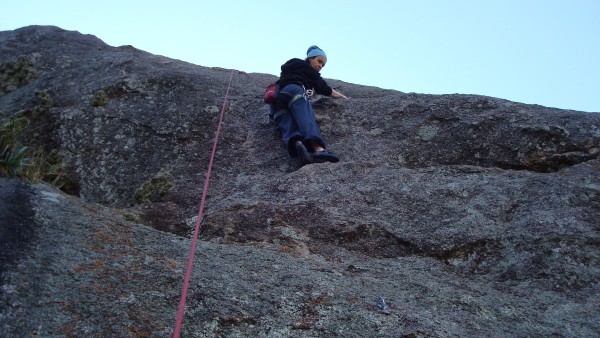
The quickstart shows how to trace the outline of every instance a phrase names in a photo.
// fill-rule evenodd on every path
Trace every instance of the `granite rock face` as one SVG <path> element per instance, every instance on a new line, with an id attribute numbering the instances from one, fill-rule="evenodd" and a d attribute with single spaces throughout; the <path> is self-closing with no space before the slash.
<path id="1" fill-rule="evenodd" d="M 0 117 L 40 112 L 31 141 L 62 155 L 66 184 L 62 191 L 44 184 L 31 185 L 14 179 L 0 179 L 1 241 L 0 333 L 7 336 L 170 336 L 173 330 L 198 207 L 220 112 L 224 108 L 224 117 L 212 174 L 183 328 L 182 336 L 345 337 L 390 336 L 593 336 L 600 332 L 600 220 L 600 114 L 562 110 L 475 95 L 427 95 L 401 92 L 329 80 L 329 84 L 348 96 L 349 100 L 318 98 L 312 104 L 329 148 L 340 156 L 341 162 L 304 165 L 288 157 L 261 99 L 265 88 L 276 76 L 203 67 L 144 52 L 129 46 L 112 47 L 91 36 L 54 27 L 34 26 L 0 33 Z"/>

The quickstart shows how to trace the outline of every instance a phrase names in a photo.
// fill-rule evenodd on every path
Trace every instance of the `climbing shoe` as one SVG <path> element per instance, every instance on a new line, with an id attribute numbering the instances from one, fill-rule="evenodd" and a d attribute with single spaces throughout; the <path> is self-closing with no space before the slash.
<path id="1" fill-rule="evenodd" d="M 295 146 L 297 154 L 301 161 L 306 164 L 311 163 L 313 163 L 313 157 L 308 151 L 304 145 L 301 141 L 296 141 Z"/>
<path id="2" fill-rule="evenodd" d="M 322 163 L 323 162 L 339 162 L 339 158 L 334 154 L 326 150 L 320 150 L 322 151 L 317 151 L 312 154 L 313 161 L 316 162 Z"/>

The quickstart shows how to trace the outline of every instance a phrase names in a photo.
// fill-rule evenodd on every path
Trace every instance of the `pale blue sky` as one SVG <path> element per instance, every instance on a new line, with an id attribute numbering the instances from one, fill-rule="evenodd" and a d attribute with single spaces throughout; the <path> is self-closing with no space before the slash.
<path id="1" fill-rule="evenodd" d="M 0 31 L 11 30 L 30 25 L 55 25 L 65 29 L 94 35 L 113 46 L 130 45 L 148 52 L 186 61 L 199 65 L 278 75 L 282 63 L 293 57 L 304 57 L 308 47 L 315 43 L 328 54 L 328 63 L 321 73 L 324 77 L 359 84 L 410 92 L 433 94 L 479 94 L 526 103 L 600 113 L 600 0 L 452 0 L 291 1 L 274 0 L 152 1 L 19 0 L 5 2 L 0 7 Z"/>

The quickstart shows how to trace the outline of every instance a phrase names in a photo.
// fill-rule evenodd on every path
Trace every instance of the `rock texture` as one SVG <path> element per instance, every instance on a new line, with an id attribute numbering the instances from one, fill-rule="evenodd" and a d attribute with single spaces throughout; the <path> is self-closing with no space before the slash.
<path id="1" fill-rule="evenodd" d="M 184 337 L 245 336 L 274 337 L 305 337 L 596 336 L 600 331 L 600 220 L 600 114 L 562 110 L 473 95 L 427 95 L 408 93 L 327 80 L 351 100 L 316 99 L 313 106 L 330 149 L 341 156 L 341 162 L 301 166 L 287 155 L 261 101 L 262 92 L 276 76 L 203 67 L 144 52 L 129 46 L 110 47 L 95 37 L 52 27 L 35 26 L 0 33 L 0 66 L 3 70 L 0 103 L 2 119 L 14 114 L 41 112 L 32 141 L 62 155 L 66 184 L 62 191 L 44 184 L 32 185 L 17 180 L 0 179 L 1 243 L 0 333 L 4 336 L 103 336 L 160 337 L 172 335 L 198 206 L 217 123 L 229 79 L 233 75 L 211 181 L 182 331 Z"/>

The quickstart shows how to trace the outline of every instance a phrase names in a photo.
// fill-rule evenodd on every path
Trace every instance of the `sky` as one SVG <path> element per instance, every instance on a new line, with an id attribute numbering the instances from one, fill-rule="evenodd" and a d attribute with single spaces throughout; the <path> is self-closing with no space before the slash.
<path id="1" fill-rule="evenodd" d="M 111 46 L 131 45 L 141 50 L 203 66 L 279 75 L 281 65 L 292 57 L 304 58 L 309 45 L 317 45 L 326 52 L 329 61 L 321 73 L 324 78 L 406 92 L 429 94 L 477 94 L 531 104 L 590 112 L 600 112 L 600 0 L 353 0 L 293 1 L 271 0 L 166 1 L 106 0 L 102 1 L 64 0 L 4 0 L 0 12 L 0 31 L 12 30 L 31 25 L 52 25 L 96 36 Z"/>

